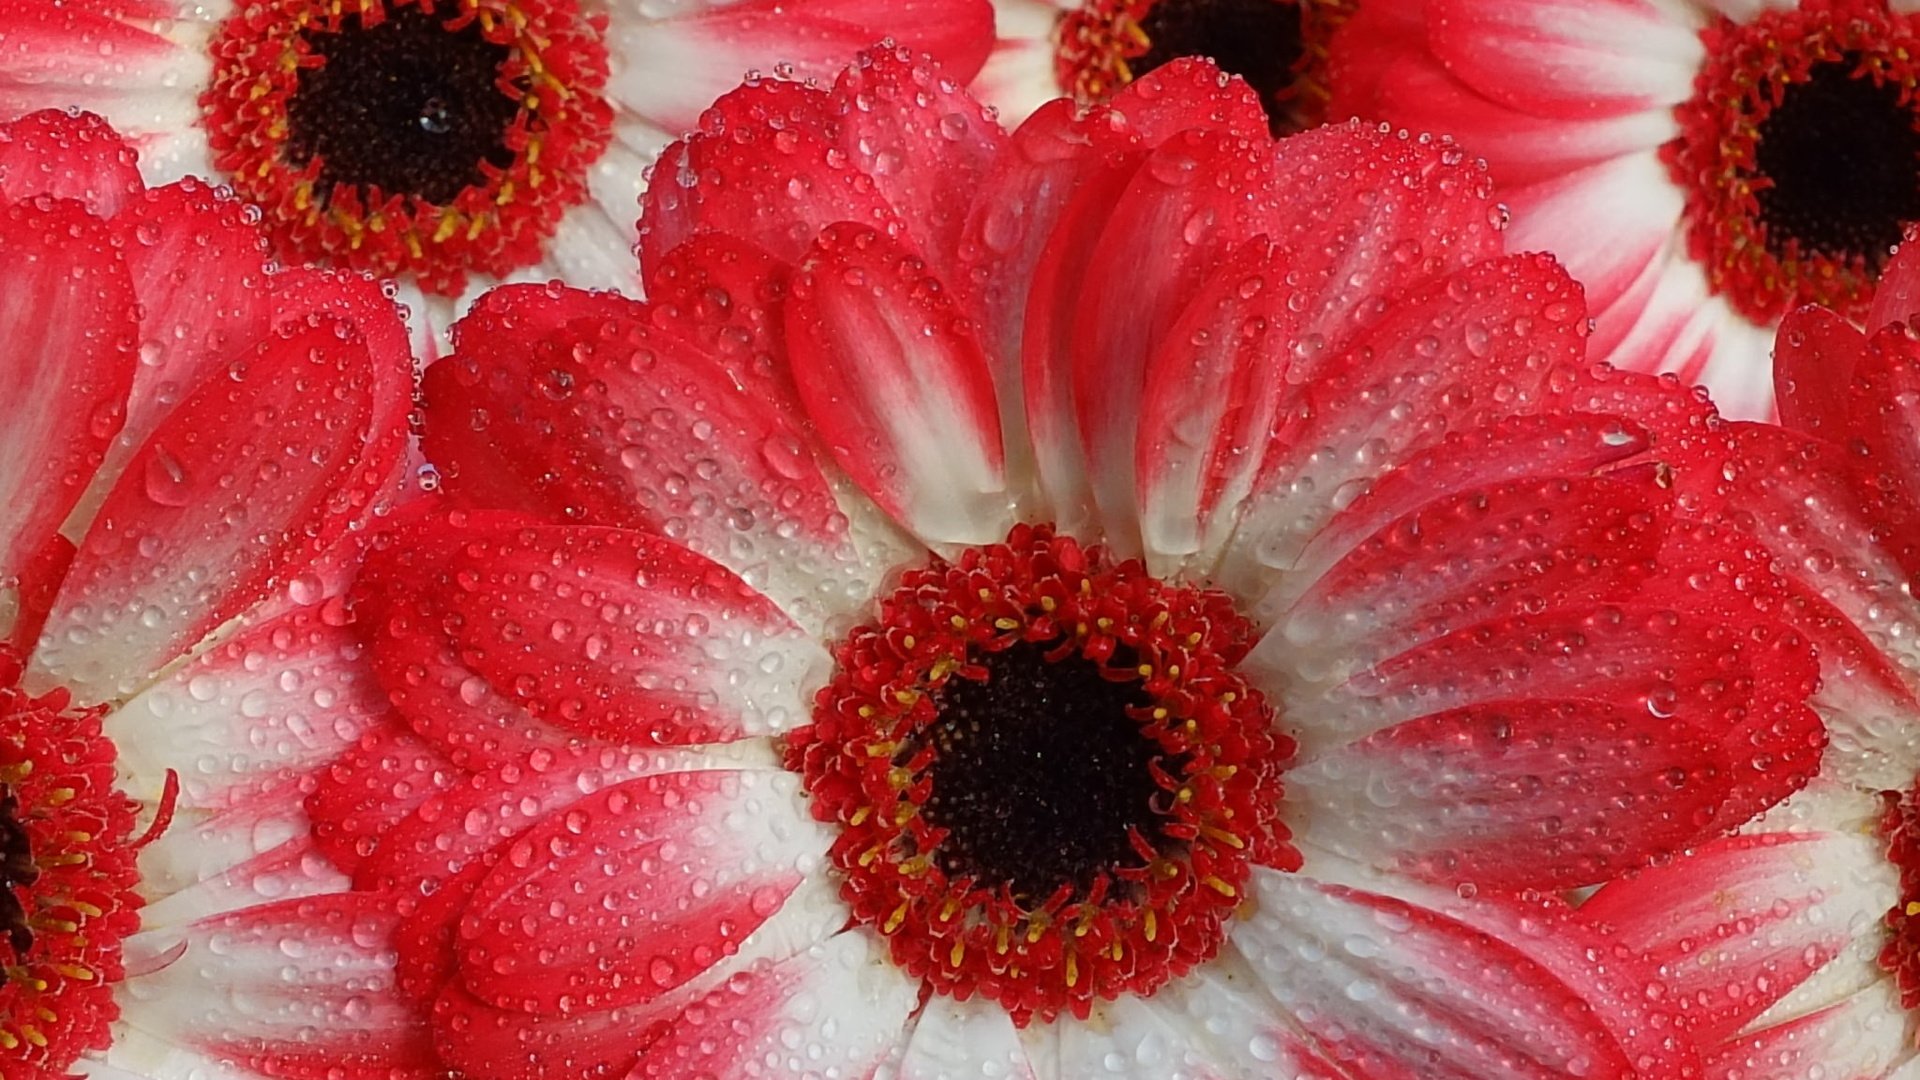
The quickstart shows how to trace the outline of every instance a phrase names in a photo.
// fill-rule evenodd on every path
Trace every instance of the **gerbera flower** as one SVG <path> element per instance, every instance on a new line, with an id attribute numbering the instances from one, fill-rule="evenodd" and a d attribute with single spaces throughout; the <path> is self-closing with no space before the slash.
<path id="1" fill-rule="evenodd" d="M 13 1080 L 63 1076 L 76 1062 L 99 1077 L 154 1030 L 126 1005 L 126 986 L 175 961 L 218 970 L 220 955 L 181 947 L 186 925 L 210 911 L 257 901 L 262 893 L 302 894 L 341 881 L 312 851 L 298 797 L 303 767 L 326 761 L 357 736 L 369 706 L 351 671 L 356 648 L 341 617 L 342 573 L 404 467 L 411 372 L 400 315 L 372 280 L 311 270 L 268 272 L 264 246 L 242 205 L 194 181 L 143 190 L 132 152 L 95 116 L 36 112 L 0 128 L 0 504 L 0 923 L 0 1073 Z M 139 1053 L 145 1063 L 171 1059 L 164 1040 Z"/>
<path id="2" fill-rule="evenodd" d="M 1513 242 L 1554 252 L 1586 284 L 1597 321 L 1595 355 L 1707 383 L 1728 415 L 1768 419 L 1773 402 L 1767 355 L 1780 319 L 1797 306 L 1816 302 L 1859 320 L 1903 222 L 1920 219 L 1920 27 L 1911 4 L 1881 0 L 1813 0 L 1761 3 L 1714 0 L 1546 0 L 1493 4 L 1459 0 L 1370 1 L 1335 43 L 1333 114 L 1359 113 L 1422 129 L 1448 131 L 1487 160 L 1514 215 Z"/>
<path id="3" fill-rule="evenodd" d="M 1892 261 L 1866 317 L 1870 335 L 1828 309 L 1806 309 L 1787 316 L 1780 333 L 1776 382 L 1785 429 L 1737 424 L 1714 456 L 1726 462 L 1723 484 L 1739 510 L 1728 518 L 1769 548 L 1796 595 L 1782 613 L 1818 644 L 1824 680 L 1815 702 L 1834 736 L 1815 784 L 1740 832 L 1641 877 L 1602 889 L 1582 913 L 1643 945 L 1666 977 L 1707 1058 L 1708 1076 L 1748 1080 L 1908 1078 L 1920 1067 L 1920 727 L 1920 657 L 1913 640 L 1920 613 L 1909 584 L 1920 565 L 1920 472 L 1916 472 L 1916 378 L 1920 378 L 1920 338 L 1914 335 L 1915 288 L 1920 286 L 1920 245 L 1907 244 Z"/>
<path id="4" fill-rule="evenodd" d="M 1170 64 L 1088 115 L 1058 101 L 1008 136 L 953 82 L 902 53 L 880 52 L 823 88 L 761 80 L 725 97 L 663 160 L 641 230 L 648 302 L 551 286 L 496 289 L 455 330 L 455 353 L 426 373 L 426 446 L 455 510 L 392 534 L 367 566 L 354 609 L 393 711 L 330 769 L 307 802 L 316 840 L 378 916 L 345 933 L 333 908 L 284 903 L 214 927 L 264 954 L 249 987 L 326 986 L 336 965 L 367 975 L 356 1013 L 327 993 L 228 1055 L 267 1072 L 299 1040 L 341 1048 L 357 1070 L 448 1068 L 470 1078 L 1088 1075 L 1687 1076 L 1691 1063 L 1633 964 L 1550 902 L 1518 894 L 1592 883 L 1728 829 L 1800 785 L 1820 753 L 1806 646 L 1755 607 L 1778 597 L 1764 567 L 1710 530 L 1673 529 L 1662 449 L 1710 426 L 1711 409 L 1672 385 L 1588 365 L 1580 289 L 1546 257 L 1503 255 L 1485 174 L 1453 145 L 1344 125 L 1274 144 L 1253 94 L 1202 65 Z M 280 938 L 326 942 L 322 957 L 268 952 Z"/>
<path id="5" fill-rule="evenodd" d="M 1268 116 L 1270 130 L 1277 136 L 1311 128 L 1328 118 L 1327 60 L 1333 32 L 1353 14 L 1358 0 L 994 0 L 999 42 L 974 86 L 975 92 L 1017 122 L 1050 98 L 1066 95 L 1085 105 L 1105 101 L 1124 85 L 1180 57 L 1205 57 L 1248 82 Z"/>
<path id="6" fill-rule="evenodd" d="M 731 3 L 607 4 L 597 0 L 224 0 L 21 0 L 0 20 L 0 117 L 43 107 L 83 106 L 105 115 L 138 147 L 149 183 L 196 175 L 226 184 L 256 206 L 283 262 L 321 262 L 392 276 L 426 294 L 407 298 L 427 318 L 430 345 L 464 302 L 496 280 L 561 278 L 582 286 L 633 290 L 632 226 L 646 168 L 666 141 L 690 127 L 706 104 L 755 69 L 829 78 L 856 51 L 888 35 L 935 54 L 963 79 L 977 71 L 993 45 L 992 12 L 986 0 L 926 0 L 878 6 L 845 0 L 743 0 Z"/>

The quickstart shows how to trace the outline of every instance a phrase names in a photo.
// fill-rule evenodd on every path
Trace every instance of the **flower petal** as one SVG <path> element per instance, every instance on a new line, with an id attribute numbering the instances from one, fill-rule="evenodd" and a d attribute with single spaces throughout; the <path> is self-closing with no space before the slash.
<path id="1" fill-rule="evenodd" d="M 665 1080 L 692 1075 L 869 1075 L 904 1037 L 908 1017 L 917 1004 L 919 984 L 884 960 L 883 946 L 866 932 L 848 932 L 782 963 L 757 965 L 735 976 L 691 1008 L 641 1055 L 630 1080 Z"/>
<path id="2" fill-rule="evenodd" d="M 1899 899 L 1898 876 L 1885 857 L 1884 844 L 1866 836 L 1807 831 L 1730 837 L 1601 889 L 1579 910 L 1580 919 L 1606 926 L 1642 951 L 1657 966 L 1671 997 L 1704 1047 L 1732 1038 L 1861 936 L 1879 937 L 1882 918 Z"/>
<path id="3" fill-rule="evenodd" d="M 372 373 L 365 342 L 351 328 L 329 317 L 316 317 L 313 323 L 277 330 L 222 380 L 205 382 L 165 419 L 131 460 L 82 542 L 33 660 L 43 679 L 69 686 L 82 700 L 99 701 L 121 697 L 317 556 L 364 508 L 367 493 L 354 484 L 372 413 Z"/>
<path id="4" fill-rule="evenodd" d="M 256 907 L 202 921 L 182 934 L 167 932 L 186 947 L 178 959 L 129 980 L 119 999 L 124 1021 L 132 1028 L 237 1064 L 261 1076 L 298 1080 L 333 1075 L 348 1080 L 426 1080 L 444 1073 L 433 1054 L 422 1017 L 394 991 L 393 956 L 384 944 L 398 916 L 393 897 L 366 893 L 339 893 Z M 153 949 L 157 944 L 134 939 L 128 949 Z"/>
<path id="5" fill-rule="evenodd" d="M 108 220 L 143 189 L 134 152 L 101 116 L 48 108 L 0 125 L 0 203 L 15 202 L 37 195 L 79 200 L 95 216 Z"/>
<path id="6" fill-rule="evenodd" d="M 23 595 L 41 596 L 56 578 L 59 566 L 44 564 L 40 555 L 80 497 L 124 418 L 125 400 L 134 375 L 134 295 L 125 265 L 110 243 L 109 228 L 75 203 L 62 202 L 44 206 L 17 204 L 0 209 L 0 257 L 7 269 L 4 290 L 0 290 L 0 325 L 5 331 L 5 346 L 0 348 L 0 380 L 8 389 L 0 398 L 0 504 L 8 509 L 0 518 L 0 640 L 32 627 L 44 610 L 22 613 Z"/>
<path id="7" fill-rule="evenodd" d="M 904 48 L 875 48 L 842 71 L 832 90 L 840 121 L 841 142 L 856 167 L 864 171 L 910 229 L 911 247 L 925 258 L 937 279 L 957 283 L 959 236 L 967 218 L 968 203 L 953 193 L 974 191 L 1009 139 L 995 119 L 948 74 Z"/>
<path id="8" fill-rule="evenodd" d="M 1241 78 L 1229 75 L 1208 58 L 1180 56 L 1125 84 L 1105 105 L 1149 146 L 1156 146 L 1189 129 L 1219 130 L 1242 139 L 1261 141 L 1269 134 L 1268 120 L 1257 93 Z"/>
<path id="9" fill-rule="evenodd" d="M 523 320 L 507 311 L 536 305 L 509 302 L 459 325 L 456 354 L 428 369 L 423 385 L 428 404 L 426 449 L 446 470 L 446 484 L 467 504 L 533 509 L 555 520 L 644 528 L 673 535 L 688 547 L 754 578 L 768 594 L 814 626 L 870 593 L 870 574 L 798 415 L 791 388 L 763 371 L 768 354 L 743 351 L 727 328 L 746 319 L 705 320 L 657 301 L 645 306 L 569 291 L 550 293 L 541 313 Z M 712 355 L 665 330 L 665 326 L 716 339 Z M 555 326 L 564 310 L 582 313 Z M 700 303 L 715 304 L 711 290 Z"/>
<path id="10" fill-rule="evenodd" d="M 898 229 L 898 219 L 867 175 L 854 167 L 842 145 L 833 100 L 827 91 L 789 81 L 762 79 L 724 95 L 703 115 L 701 128 L 662 152 L 647 192 L 638 234 L 643 278 L 650 280 L 666 254 L 701 231 L 729 233 L 787 262 L 798 264 L 822 227 L 845 220 L 888 230 Z"/>
<path id="11" fill-rule="evenodd" d="M 1287 1021 L 1346 1075 L 1419 1077 L 1423 1080 L 1468 1080 L 1493 1076 L 1518 1080 L 1556 1080 L 1569 1075 L 1634 1076 L 1632 1065 L 1589 1002 L 1513 944 L 1427 909 L 1385 896 L 1257 868 L 1258 910 L 1234 924 L 1232 940 Z"/>
<path id="12" fill-rule="evenodd" d="M 792 774 L 711 770 L 641 778 L 600 791 L 520 836 L 479 884 L 457 926 L 458 975 L 468 993 L 497 1006 L 541 1014 L 610 1009 L 654 1001 L 739 951 L 744 938 L 756 931 L 823 862 L 832 835 L 805 815 Z M 528 927 L 539 926 L 537 950 L 529 950 Z M 619 962 L 607 963 L 608 949 L 618 951 Z"/>
<path id="13" fill-rule="evenodd" d="M 1674 7 L 1649 0 L 1512 0 L 1498 6 L 1462 0 L 1427 0 L 1428 40 L 1434 55 L 1457 77 L 1491 99 L 1537 116 L 1572 119 L 1667 108 L 1686 99 L 1704 52 L 1695 29 L 1675 18 Z"/>
<path id="14" fill-rule="evenodd" d="M 1289 377 L 1298 399 L 1267 450 L 1259 476 L 1223 557 L 1219 577 L 1225 587 L 1251 602 L 1276 580 L 1275 570 L 1295 566 L 1313 536 L 1339 513 L 1339 492 L 1358 492 L 1403 460 L 1433 445 L 1448 431 L 1472 430 L 1511 415 L 1540 411 L 1539 394 L 1553 368 L 1581 366 L 1585 320 L 1579 287 L 1545 256 L 1516 256 L 1483 262 L 1459 274 L 1426 283 L 1404 294 L 1335 353 L 1317 361 L 1309 354 L 1295 356 Z"/>
<path id="15" fill-rule="evenodd" d="M 922 1007 L 897 1067 L 898 1080 L 950 1080 L 957 1077 L 999 1077 L 1008 1080 L 1038 1080 L 1038 1074 L 1007 1012 L 997 1003 L 978 998 L 964 1002 L 936 994 Z"/>
<path id="16" fill-rule="evenodd" d="M 447 613 L 463 660 L 491 687 L 554 728 L 631 745 L 680 745 L 725 742 L 784 730 L 808 717 L 810 694 L 824 680 L 832 663 L 818 644 L 792 624 L 767 600 L 725 569 L 660 537 L 632 531 L 592 527 L 472 528 L 428 583 Z"/>
<path id="17" fill-rule="evenodd" d="M 968 322 L 923 262 L 883 235 L 861 226 L 839 224 L 824 231 L 796 280 L 787 310 L 788 339 L 795 384 L 823 443 L 843 470 L 893 518 L 929 543 L 991 543 L 1003 537 L 1013 521 L 995 393 L 986 360 Z"/>

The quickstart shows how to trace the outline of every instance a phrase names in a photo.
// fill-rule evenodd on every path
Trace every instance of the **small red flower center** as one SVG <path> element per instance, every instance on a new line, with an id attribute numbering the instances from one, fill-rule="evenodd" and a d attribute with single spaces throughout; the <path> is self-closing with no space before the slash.
<path id="1" fill-rule="evenodd" d="M 880 620 L 851 632 L 838 647 L 836 676 L 817 698 L 813 722 L 789 736 L 786 761 L 805 778 L 816 817 L 842 829 L 831 853 L 856 918 L 886 936 L 894 961 L 936 993 L 995 1000 L 1021 1024 L 1069 1012 L 1084 1019 L 1095 1000 L 1149 993 L 1215 955 L 1255 864 L 1297 870 L 1301 860 L 1277 814 L 1292 741 L 1276 732 L 1272 705 L 1234 670 L 1253 642 L 1253 628 L 1221 593 L 1156 581 L 1138 561 L 1119 562 L 1041 527 L 1020 526 L 1005 541 L 910 571 L 880 606 Z"/>
<path id="2" fill-rule="evenodd" d="M 289 257 L 338 262 L 385 276 L 413 273 L 430 292 L 458 293 L 471 272 L 497 276 L 536 263 L 562 214 L 586 197 L 586 171 L 610 139 L 611 111 L 601 94 L 608 72 L 601 15 L 589 21 L 570 0 L 250 0 L 223 24 L 212 47 L 215 74 L 200 104 L 215 162 L 242 196 L 263 208 L 264 223 Z"/>
<path id="3" fill-rule="evenodd" d="M 1315 127 L 1324 120 L 1328 93 L 1325 77 L 1328 41 L 1356 7 L 1357 0 L 1083 0 L 1082 6 L 1064 16 L 1057 30 L 1056 75 L 1063 90 L 1084 104 L 1099 102 L 1127 83 L 1180 56 L 1211 57 L 1222 69 L 1245 79 L 1264 105 L 1272 134 L 1278 137 Z"/>
<path id="4" fill-rule="evenodd" d="M 17 687 L 20 665 L 13 653 L 0 648 L 0 1075 L 30 1080 L 62 1076 L 82 1052 L 107 1046 L 109 1024 L 118 1016 L 110 985 L 122 976 L 120 942 L 138 928 L 133 803 L 114 788 L 114 749 L 100 731 L 101 708 L 74 710 L 64 690 L 33 698 Z"/>
<path id="5" fill-rule="evenodd" d="M 1709 56 L 1695 80 L 1694 96 L 1674 109 L 1682 133 L 1661 149 L 1669 172 L 1686 193 L 1685 217 L 1690 255 L 1705 267 L 1711 287 L 1743 314 L 1765 324 L 1804 304 L 1820 304 L 1856 317 L 1863 315 L 1891 247 L 1901 240 L 1903 223 L 1920 220 L 1920 101 L 1914 93 L 1920 70 L 1920 41 L 1911 15 L 1890 13 L 1880 0 L 1808 0 L 1795 8 L 1763 11 L 1744 25 L 1719 16 L 1700 34 Z"/>

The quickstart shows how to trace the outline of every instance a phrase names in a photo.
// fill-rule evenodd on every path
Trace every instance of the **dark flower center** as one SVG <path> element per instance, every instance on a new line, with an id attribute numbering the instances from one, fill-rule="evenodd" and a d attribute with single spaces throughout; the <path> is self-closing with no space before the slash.
<path id="1" fill-rule="evenodd" d="M 1157 764 L 1164 775 L 1178 775 L 1185 766 L 1170 760 L 1129 712 L 1152 704 L 1137 684 L 1104 679 L 1101 668 L 1079 656 L 1048 661 L 1040 644 L 1020 643 L 982 658 L 986 680 L 953 679 L 936 694 L 938 718 L 915 742 L 931 744 L 935 756 L 927 772 L 932 789 L 922 810 L 932 824 L 949 831 L 936 856 L 948 877 L 1010 883 L 1013 896 L 1041 902 L 1065 884 L 1084 892 L 1098 875 L 1117 866 L 1144 864 L 1130 839 L 1137 830 L 1154 847 L 1163 842 L 1154 800 L 1165 796 L 1149 769 Z M 912 757 L 918 745 L 906 748 L 902 761 Z"/>
<path id="2" fill-rule="evenodd" d="M 365 25 L 359 15 L 346 15 L 335 32 L 310 27 L 302 35 L 315 65 L 299 70 L 297 90 L 288 102 L 288 160 L 299 166 L 318 156 L 322 164 L 315 191 L 323 200 L 335 184 L 374 187 L 389 195 L 406 194 L 437 205 L 451 202 L 463 189 L 485 183 L 482 162 L 502 171 L 513 163 L 515 154 L 504 138 L 521 105 L 497 85 L 510 47 L 486 39 L 476 19 L 455 28 L 414 6 L 395 6 L 373 26 Z"/>
<path id="3" fill-rule="evenodd" d="M 1323 120 L 1327 91 L 1324 81 L 1327 42 L 1355 8 L 1355 0 L 1083 0 L 1079 9 L 1066 13 L 1059 28 L 1055 71 L 1063 88 L 1084 103 L 1100 101 L 1119 87 L 1181 57 L 1208 57 L 1226 72 L 1242 77 L 1257 95 L 1267 115 L 1270 132 L 1277 137 L 1314 127 Z"/>
<path id="4" fill-rule="evenodd" d="M 1285 105 L 1304 53 L 1302 7 L 1289 0 L 1159 0 L 1139 21 L 1149 43 L 1147 51 L 1129 66 L 1136 78 L 1184 55 L 1212 58 L 1223 71 L 1242 77 L 1256 93 L 1269 114 L 1269 125 L 1276 137 L 1297 129 Z"/>
<path id="5" fill-rule="evenodd" d="M 34 936 L 20 891 L 38 880 L 39 872 L 35 865 L 29 835 L 19 816 L 19 801 L 10 786 L 0 782 L 0 930 L 14 954 L 13 962 L 0 965 L 0 986 L 8 980 L 8 969 L 17 965 L 33 946 Z"/>
<path id="6" fill-rule="evenodd" d="M 839 826 L 831 854 L 856 920 L 887 938 L 893 961 L 935 992 L 997 1001 L 1019 1025 L 1068 1013 L 1085 1018 L 1096 1000 L 1149 994 L 1215 953 L 1256 864 L 1291 871 L 1301 863 L 1277 817 L 1293 743 L 1275 730 L 1274 708 L 1236 669 L 1256 635 L 1225 594 L 1155 579 L 1138 560 L 1119 561 L 1041 526 L 1020 525 L 1006 540 L 904 572 L 896 589 L 879 600 L 877 621 L 853 629 L 836 648 L 837 674 L 816 698 L 813 722 L 789 734 L 785 762 L 804 778 L 816 817 Z"/>
<path id="7" fill-rule="evenodd" d="M 1826 4 L 1767 9 L 1743 24 L 1719 16 L 1700 32 L 1707 57 L 1695 79 L 1693 96 L 1673 109 L 1680 133 L 1660 150 L 1671 177 L 1686 195 L 1683 216 L 1690 256 L 1701 264 L 1714 291 L 1753 322 L 1768 323 L 1801 305 L 1818 304 L 1854 317 L 1864 314 L 1880 272 L 1905 223 L 1920 220 L 1920 97 L 1920 39 L 1913 16 L 1889 11 L 1880 0 L 1834 0 Z"/>
<path id="8" fill-rule="evenodd" d="M 1784 99 L 1760 124 L 1754 163 L 1770 185 L 1756 190 L 1760 216 L 1775 254 L 1785 253 L 1787 240 L 1797 241 L 1801 249 L 1843 257 L 1858 256 L 1877 272 L 1902 234 L 1901 223 L 1920 219 L 1920 133 L 1900 87 L 1856 75 L 1860 57 L 1850 54 L 1839 61 L 1815 64 L 1807 81 L 1786 86 Z"/>

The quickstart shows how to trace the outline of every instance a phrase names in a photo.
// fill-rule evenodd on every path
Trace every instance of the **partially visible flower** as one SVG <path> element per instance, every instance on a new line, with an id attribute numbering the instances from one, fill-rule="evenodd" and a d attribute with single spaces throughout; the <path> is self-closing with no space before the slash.
<path id="1" fill-rule="evenodd" d="M 1106 101 L 1123 86 L 1179 57 L 1203 57 L 1249 82 L 1268 117 L 1270 130 L 1277 136 L 1311 128 L 1328 118 L 1327 53 L 1335 31 L 1355 12 L 1358 0 L 994 0 L 1000 41 L 975 85 L 975 92 L 1015 123 L 1050 98 L 1065 95 L 1085 105 Z"/>
<path id="2" fill-rule="evenodd" d="M 1454 134 L 1471 151 L 1485 156 L 1512 212 L 1515 244 L 1554 252 L 1588 287 L 1597 322 L 1595 354 L 1624 366 L 1666 371 L 1707 384 L 1728 415 L 1767 419 L 1774 403 L 1767 358 L 1779 320 L 1796 306 L 1818 302 L 1858 320 L 1903 223 L 1920 219 L 1920 22 L 1905 0 L 1807 0 L 1769 3 L 1625 0 L 1371 0 L 1336 41 L 1333 69 L 1334 109 Z"/>
<path id="3" fill-rule="evenodd" d="M 0 15 L 0 118 L 38 108 L 79 105 L 107 116 L 139 150 L 149 183 L 194 175 L 227 185 L 255 205 L 282 261 L 360 268 L 416 288 L 430 343 L 469 299 L 495 281 L 561 278 L 579 286 L 633 290 L 632 226 L 646 168 L 664 143 L 691 126 L 710 101 L 754 69 L 828 78 L 857 51 L 888 35 L 937 55 L 963 80 L 979 70 L 996 40 L 988 0 L 931 0 L 873 5 L 854 0 L 757 0 L 611 4 L 596 0 L 216 0 L 212 3 L 25 0 Z"/>
<path id="4" fill-rule="evenodd" d="M 391 534 L 361 578 L 354 612 L 394 711 L 331 768 L 307 803 L 320 847 L 391 920 L 364 941 L 331 935 L 326 961 L 396 973 L 365 1006 L 414 1016 L 394 1037 L 472 1080 L 717 1076 L 1323 1076 L 1688 1077 L 1693 1062 L 1634 963 L 1540 894 L 1599 881 L 1726 831 L 1800 786 L 1820 754 L 1806 644 L 1761 613 L 1778 581 L 1716 531 L 1675 527 L 1669 457 L 1718 423 L 1701 397 L 1586 362 L 1581 292 L 1549 258 L 1504 254 L 1485 174 L 1453 145 L 1348 125 L 1275 142 L 1247 85 L 1187 61 L 1148 75 L 1090 114 L 1059 100 L 1009 136 L 957 85 L 908 55 L 866 55 L 829 90 L 764 80 L 728 95 L 663 158 L 641 231 L 648 302 L 551 286 L 498 289 L 455 329 L 455 354 L 426 372 L 426 451 L 444 469 L 449 514 Z M 249 941 L 322 936 L 329 911 L 284 904 L 245 925 Z M 304 958 L 286 967 L 296 985 L 325 977 Z"/>
<path id="5" fill-rule="evenodd" d="M 399 313 L 372 280 L 307 269 L 273 272 L 244 207 L 194 181 L 143 190 L 132 153 L 97 117 L 43 111 L 0 126 L 0 405 L 0 1069 L 9 1080 L 42 1080 L 78 1067 L 105 1077 L 109 1059 L 147 1075 L 209 1075 L 192 1047 L 231 1036 L 233 1023 L 186 1030 L 128 1000 L 129 988 L 173 964 L 220 973 L 237 960 L 189 939 L 198 920 L 270 894 L 300 895 L 343 883 L 313 855 L 298 797 L 310 769 L 347 746 L 377 710 L 356 678 L 339 595 L 369 526 L 394 495 L 405 461 L 412 372 Z"/>
<path id="6" fill-rule="evenodd" d="M 1920 1074 L 1920 644 L 1920 607 L 1910 586 L 1920 568 L 1920 332 L 1920 245 L 1909 243 L 1893 258 L 1865 318 L 1868 334 L 1828 309 L 1809 308 L 1788 315 L 1781 328 L 1775 379 L 1785 428 L 1735 424 L 1710 459 L 1731 508 L 1725 519 L 1766 547 L 1792 586 L 1793 601 L 1780 611 L 1819 648 L 1823 686 L 1814 700 L 1833 736 L 1815 783 L 1733 837 L 1710 843 L 1663 868 L 1603 889 L 1581 912 L 1643 946 L 1657 963 L 1707 1060 L 1707 1076 L 1727 1080 L 1800 1080 L 1822 1076 L 1862 1080 L 1902 1080 Z"/>

